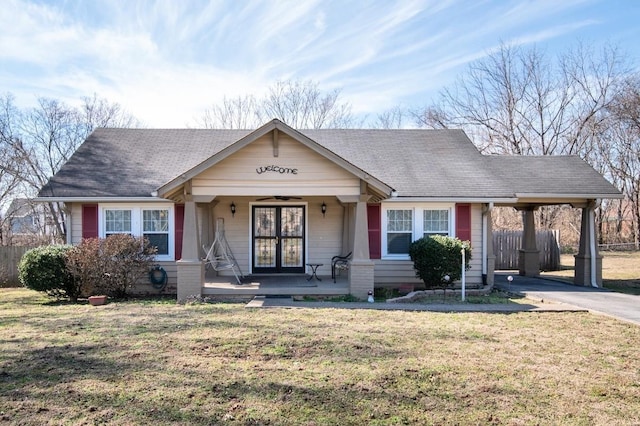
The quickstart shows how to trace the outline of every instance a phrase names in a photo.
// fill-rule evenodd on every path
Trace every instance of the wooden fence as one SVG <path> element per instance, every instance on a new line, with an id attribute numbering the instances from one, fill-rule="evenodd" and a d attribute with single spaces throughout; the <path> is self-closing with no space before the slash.
<path id="1" fill-rule="evenodd" d="M 18 283 L 18 264 L 21 258 L 31 247 L 21 246 L 0 246 L 0 286 L 4 283 Z"/>
<path id="2" fill-rule="evenodd" d="M 494 231 L 493 235 L 494 253 L 496 257 L 495 266 L 495 270 L 515 270 L 519 269 L 518 261 L 519 259 L 519 251 L 522 247 L 523 231 Z M 560 257 L 559 234 L 559 230 L 545 230 L 536 232 L 536 243 L 537 247 L 540 252 L 540 269 L 546 271 L 554 271 L 560 269 Z"/>

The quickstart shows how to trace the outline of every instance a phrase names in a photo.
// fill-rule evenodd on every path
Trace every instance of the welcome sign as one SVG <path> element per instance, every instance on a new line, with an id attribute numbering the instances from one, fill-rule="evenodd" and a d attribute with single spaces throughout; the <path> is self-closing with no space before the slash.
<path id="1" fill-rule="evenodd" d="M 296 168 L 290 168 L 282 167 L 275 165 L 271 165 L 267 166 L 263 166 L 256 169 L 257 174 L 263 174 L 261 173 L 271 172 L 283 174 L 294 174 L 294 175 L 298 173 L 298 169 Z"/>

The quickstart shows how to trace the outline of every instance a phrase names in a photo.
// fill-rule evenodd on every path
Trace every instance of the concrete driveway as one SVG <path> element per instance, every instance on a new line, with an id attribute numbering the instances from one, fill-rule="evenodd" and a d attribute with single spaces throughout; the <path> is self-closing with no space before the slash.
<path id="1" fill-rule="evenodd" d="M 520 276 L 516 273 L 495 273 L 495 286 L 500 289 L 518 293 L 535 300 L 544 300 L 568 304 L 594 312 L 614 317 L 618 319 L 640 325 L 640 296 L 618 293 L 604 289 L 576 286 L 546 279 L 526 277 Z M 510 274 L 514 279 L 509 285 L 507 278 Z"/>

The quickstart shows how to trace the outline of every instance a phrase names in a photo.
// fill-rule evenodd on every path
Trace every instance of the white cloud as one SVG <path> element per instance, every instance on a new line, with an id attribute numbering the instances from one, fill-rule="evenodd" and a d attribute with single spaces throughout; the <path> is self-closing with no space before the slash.
<path id="1" fill-rule="evenodd" d="M 399 2 L 343 2 L 336 0 L 223 2 L 166 0 L 150 3 L 132 0 L 70 0 L 60 3 L 36 3 L 25 0 L 5 0 L 0 18 L 0 92 L 9 91 L 31 103 L 37 95 L 56 97 L 68 101 L 95 93 L 120 104 L 151 126 L 181 127 L 226 95 L 261 94 L 277 79 L 314 79 L 324 89 L 343 87 L 343 97 L 353 104 L 354 112 L 374 114 L 400 103 L 424 104 L 429 96 L 453 79 L 466 64 L 484 56 L 501 41 L 524 44 L 547 43 L 569 38 L 595 27 L 606 18 L 589 13 L 589 7 L 603 0 L 538 1 L 534 2 L 503 1 L 421 0 Z"/>

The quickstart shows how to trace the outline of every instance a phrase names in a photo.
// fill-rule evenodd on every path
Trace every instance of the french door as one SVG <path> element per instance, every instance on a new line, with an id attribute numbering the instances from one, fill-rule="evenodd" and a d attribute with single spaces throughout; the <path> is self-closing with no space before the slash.
<path id="1" fill-rule="evenodd" d="M 253 273 L 304 273 L 305 222 L 304 224 L 305 210 L 304 206 L 253 206 L 252 212 L 253 266 Z"/>

